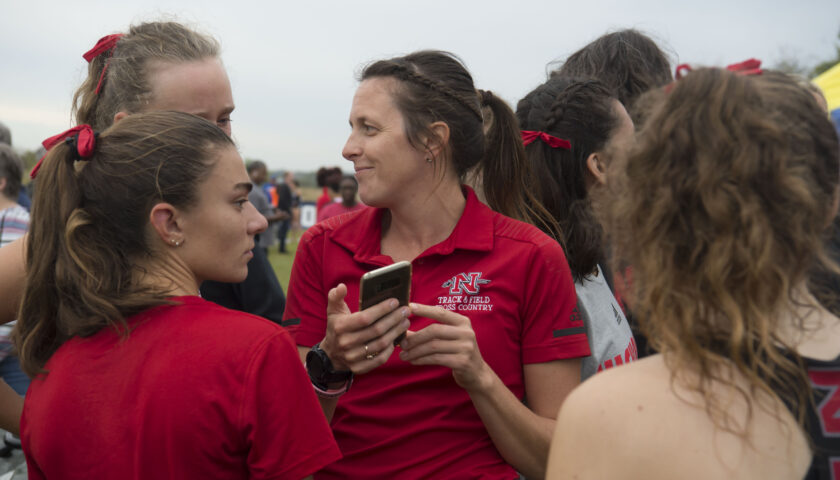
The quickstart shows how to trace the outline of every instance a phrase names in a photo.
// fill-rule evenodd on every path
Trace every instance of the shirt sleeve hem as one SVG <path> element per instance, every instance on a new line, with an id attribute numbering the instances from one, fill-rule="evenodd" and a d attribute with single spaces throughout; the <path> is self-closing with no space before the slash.
<path id="1" fill-rule="evenodd" d="M 257 479 L 269 480 L 290 479 L 300 479 L 311 475 L 317 472 L 326 466 L 331 464 L 341 459 L 342 455 L 336 445 L 332 444 L 326 449 L 321 451 L 315 452 L 303 461 L 286 470 L 266 476 L 257 476 L 251 477 Z"/>
<path id="2" fill-rule="evenodd" d="M 585 334 L 577 334 L 565 337 L 560 341 L 555 343 L 532 346 L 523 346 L 523 364 L 543 363 L 558 360 L 585 357 L 591 354 L 587 338 Z"/>

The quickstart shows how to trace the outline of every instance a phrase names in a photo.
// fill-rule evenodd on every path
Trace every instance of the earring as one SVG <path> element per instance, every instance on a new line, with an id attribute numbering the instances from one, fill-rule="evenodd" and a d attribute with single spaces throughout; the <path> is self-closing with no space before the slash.
<path id="1" fill-rule="evenodd" d="M 170 239 L 170 243 L 172 243 L 175 247 L 179 247 L 180 246 L 182 242 L 181 241 L 177 241 L 174 239 Z"/>
<path id="2" fill-rule="evenodd" d="M 425 159 L 427 163 L 432 163 L 432 159 L 428 157 L 425 158 L 427 159 Z"/>

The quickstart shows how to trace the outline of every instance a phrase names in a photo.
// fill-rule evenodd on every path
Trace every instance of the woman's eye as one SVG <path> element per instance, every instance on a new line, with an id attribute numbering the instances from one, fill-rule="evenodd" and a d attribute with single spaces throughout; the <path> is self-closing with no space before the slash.
<path id="1" fill-rule="evenodd" d="M 223 127 L 229 125 L 232 121 L 232 119 L 228 117 L 226 118 L 222 118 L 218 120 L 216 122 L 218 126 Z"/>
<path id="2" fill-rule="evenodd" d="M 246 199 L 241 199 L 234 202 L 238 207 L 239 208 L 244 208 L 244 205 L 249 201 Z"/>
<path id="3" fill-rule="evenodd" d="M 363 131 L 367 134 L 371 134 L 376 132 L 377 130 L 376 128 L 370 125 L 363 125 Z"/>

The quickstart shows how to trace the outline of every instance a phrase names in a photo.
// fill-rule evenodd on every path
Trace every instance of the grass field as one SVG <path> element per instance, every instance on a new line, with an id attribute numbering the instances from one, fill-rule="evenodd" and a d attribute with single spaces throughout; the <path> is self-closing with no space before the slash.
<path id="1" fill-rule="evenodd" d="M 287 247 L 288 253 L 282 254 L 278 253 L 276 245 L 269 248 L 268 251 L 268 258 L 285 293 L 288 288 L 291 271 L 297 244 L 296 242 L 288 242 Z"/>

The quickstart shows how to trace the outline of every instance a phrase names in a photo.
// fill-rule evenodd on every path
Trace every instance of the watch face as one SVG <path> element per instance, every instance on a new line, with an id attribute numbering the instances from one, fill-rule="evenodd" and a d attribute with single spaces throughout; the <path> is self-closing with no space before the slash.
<path id="1" fill-rule="evenodd" d="M 319 381 L 323 381 L 323 377 L 325 373 L 324 363 L 323 359 L 314 348 L 307 353 L 306 362 L 306 367 L 311 378 Z"/>

